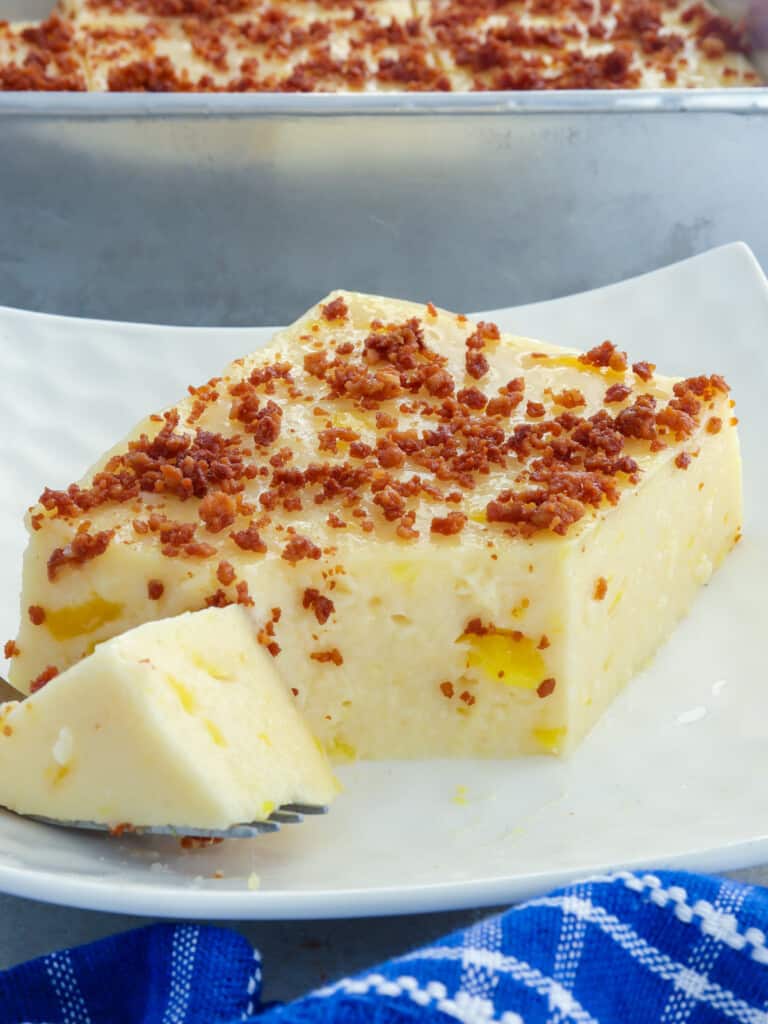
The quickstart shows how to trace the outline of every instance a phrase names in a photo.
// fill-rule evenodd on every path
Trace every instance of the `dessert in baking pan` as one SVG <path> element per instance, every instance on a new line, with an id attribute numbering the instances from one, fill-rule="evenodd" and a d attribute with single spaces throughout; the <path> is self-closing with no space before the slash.
<path id="1" fill-rule="evenodd" d="M 150 621 L 210 607 L 240 606 L 313 734 L 333 758 L 503 757 L 571 751 L 631 677 L 655 654 L 740 535 L 741 489 L 738 435 L 727 383 L 717 375 L 673 380 L 604 341 L 585 354 L 501 333 L 497 327 L 425 305 L 337 291 L 255 353 L 238 360 L 162 414 L 150 414 L 83 479 L 65 490 L 45 490 L 29 514 L 20 635 L 7 646 L 13 686 L 34 693 L 111 638 Z"/>
<path id="2" fill-rule="evenodd" d="M 739 86 L 759 84 L 759 76 L 749 62 L 744 29 L 699 0 L 366 0 L 62 0 L 53 15 L 43 24 L 0 24 L 0 89 L 120 91 L 291 92 L 362 92 L 590 89 Z"/>

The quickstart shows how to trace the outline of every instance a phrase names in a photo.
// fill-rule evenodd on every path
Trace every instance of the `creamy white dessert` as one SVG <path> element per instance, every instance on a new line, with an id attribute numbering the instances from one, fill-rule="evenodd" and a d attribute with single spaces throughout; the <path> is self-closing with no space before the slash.
<path id="1" fill-rule="evenodd" d="M 29 513 L 20 635 L 10 646 L 12 683 L 28 692 L 88 654 L 97 643 L 146 621 L 204 607 L 240 603 L 315 735 L 337 757 L 503 756 L 569 750 L 581 739 L 622 686 L 651 658 L 740 535 L 741 492 L 738 438 L 726 382 L 716 376 L 673 381 L 606 342 L 584 355 L 533 340 L 501 335 L 496 327 L 427 306 L 338 291 L 274 338 L 269 347 L 236 362 L 165 413 L 147 418 L 76 486 L 44 493 Z"/>
<path id="2" fill-rule="evenodd" d="M 268 653 L 258 644 L 243 608 L 208 609 L 146 624 L 98 646 L 94 652 L 23 701 L 0 704 L 0 804 L 18 812 L 66 820 L 88 820 L 115 826 L 173 825 L 181 828 L 222 829 L 237 823 L 265 820 L 283 803 L 329 804 L 338 790 L 327 761 L 302 720 Z"/>

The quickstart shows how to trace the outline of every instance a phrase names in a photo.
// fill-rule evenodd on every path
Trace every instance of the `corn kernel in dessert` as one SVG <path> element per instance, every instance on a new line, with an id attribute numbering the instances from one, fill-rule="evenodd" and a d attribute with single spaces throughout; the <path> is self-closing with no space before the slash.
<path id="1" fill-rule="evenodd" d="M 88 654 L 95 644 L 149 620 L 211 606 L 240 605 L 314 732 L 336 759 L 450 756 L 500 756 L 571 751 L 630 678 L 651 658 L 738 538 L 742 518 L 738 437 L 725 380 L 716 375 L 674 380 L 605 340 L 585 354 L 502 332 L 436 307 L 337 291 L 275 337 L 267 348 L 237 361 L 163 413 L 152 415 L 80 482 L 64 490 L 45 490 L 29 514 L 21 624 L 10 676 L 17 689 L 34 690 L 50 668 L 61 671 Z"/>
<path id="2" fill-rule="evenodd" d="M 147 624 L 98 646 L 95 652 L 65 672 L 50 677 L 45 686 L 24 701 L 0 705 L 0 804 L 19 812 L 66 820 L 87 820 L 115 826 L 121 823 L 223 829 L 237 823 L 266 819 L 278 805 L 294 802 L 326 805 L 338 790 L 326 761 L 300 717 L 268 654 L 257 643 L 244 610 L 235 607 L 207 610 Z"/>

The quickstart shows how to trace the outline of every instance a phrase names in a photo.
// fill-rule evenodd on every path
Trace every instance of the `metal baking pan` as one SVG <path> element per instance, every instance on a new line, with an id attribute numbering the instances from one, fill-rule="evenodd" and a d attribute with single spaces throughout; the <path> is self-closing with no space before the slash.
<path id="1" fill-rule="evenodd" d="M 0 94 L 0 304 L 73 315 L 182 324 L 237 325 L 286 322 L 334 286 L 433 301 L 454 309 L 491 308 L 552 297 L 626 278 L 734 239 L 745 240 L 768 267 L 768 88 L 730 90 L 554 93 L 350 95 L 252 95 Z M 756 63 L 768 81 L 768 0 L 750 0 Z M 10 17 L 45 15 L 50 3 L 3 0 L 0 15 Z"/>

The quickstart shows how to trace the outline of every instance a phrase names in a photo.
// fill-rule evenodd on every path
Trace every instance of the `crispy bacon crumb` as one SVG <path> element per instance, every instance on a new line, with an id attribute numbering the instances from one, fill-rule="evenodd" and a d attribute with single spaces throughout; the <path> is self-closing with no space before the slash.
<path id="1" fill-rule="evenodd" d="M 343 657 L 337 648 L 333 648 L 325 651 L 318 651 L 310 653 L 310 658 L 321 663 L 331 663 L 337 666 L 343 665 Z"/>
<path id="2" fill-rule="evenodd" d="M 540 418 L 544 416 L 546 411 L 545 406 L 541 403 L 529 400 L 526 405 L 526 415 L 531 418 Z"/>
<path id="3" fill-rule="evenodd" d="M 656 366 L 652 363 L 644 361 L 640 361 L 632 364 L 632 369 L 634 374 L 639 377 L 642 381 L 646 382 L 652 379 Z"/>
<path id="4" fill-rule="evenodd" d="M 692 459 L 690 454 L 686 452 L 681 452 L 676 456 L 674 461 L 676 466 L 681 469 L 686 470 L 691 463 Z"/>
<path id="5" fill-rule="evenodd" d="M 229 586 L 234 582 L 236 575 L 235 569 L 230 562 L 223 560 L 218 565 L 216 574 L 218 582 L 222 584 L 222 586 Z"/>
<path id="6" fill-rule="evenodd" d="M 323 625 L 335 610 L 335 606 L 333 601 L 320 593 L 316 588 L 305 588 L 302 599 L 302 608 L 312 609 L 319 624 Z"/>
<path id="7" fill-rule="evenodd" d="M 258 553 L 266 553 L 267 547 L 262 539 L 259 531 L 252 522 L 246 529 L 233 532 L 230 536 L 236 545 L 243 550 Z"/>
<path id="8" fill-rule="evenodd" d="M 601 601 L 606 597 L 608 586 L 607 581 L 605 577 L 599 576 L 594 585 L 593 596 L 594 600 Z"/>
<path id="9" fill-rule="evenodd" d="M 179 841 L 181 847 L 186 850 L 203 849 L 220 844 L 224 841 L 222 837 L 209 837 L 183 836 Z M 224 877 L 220 872 L 216 872 L 212 877 Z"/>
<path id="10" fill-rule="evenodd" d="M 165 588 L 163 582 L 157 579 L 149 579 L 147 586 L 147 591 L 149 599 L 154 600 L 159 600 L 163 595 Z"/>
<path id="11" fill-rule="evenodd" d="M 706 425 L 706 429 L 709 434 L 718 434 L 722 428 L 722 419 L 714 416 L 709 418 Z"/>
<path id="12" fill-rule="evenodd" d="M 307 538 L 296 533 L 288 542 L 282 552 L 281 557 L 293 565 L 304 559 L 320 559 L 322 553 L 320 548 Z"/>
<path id="13" fill-rule="evenodd" d="M 59 670 L 55 666 L 49 665 L 34 679 L 30 682 L 29 692 L 34 693 L 43 688 L 49 682 L 59 674 Z"/>
<path id="14" fill-rule="evenodd" d="M 444 517 L 434 517 L 431 521 L 430 532 L 434 534 L 449 536 L 456 535 L 462 531 L 467 521 L 466 515 L 460 512 L 453 511 Z"/>
<path id="15" fill-rule="evenodd" d="M 204 523 L 208 531 L 212 533 L 218 533 L 235 522 L 236 504 L 232 497 L 221 491 L 216 491 L 206 495 L 200 502 L 199 511 L 200 518 Z"/>
<path id="16" fill-rule="evenodd" d="M 586 405 L 586 400 L 582 392 L 576 388 L 566 389 L 552 396 L 555 403 L 567 409 L 577 408 Z"/>
<path id="17" fill-rule="evenodd" d="M 578 361 L 584 364 L 602 368 L 609 368 L 617 372 L 621 372 L 627 370 L 627 354 L 617 349 L 611 341 L 605 341 L 578 357 Z"/>
<path id="18" fill-rule="evenodd" d="M 30 605 L 28 609 L 28 616 L 32 624 L 36 626 L 42 625 L 45 621 L 46 615 L 44 608 L 38 605 Z"/>
<path id="19" fill-rule="evenodd" d="M 546 649 L 550 647 L 551 643 L 547 635 L 543 633 L 537 646 L 540 651 Z"/>
<path id="20" fill-rule="evenodd" d="M 53 582 L 63 566 L 80 564 L 97 557 L 105 552 L 114 535 L 114 530 L 101 531 L 91 535 L 87 529 L 80 528 L 70 543 L 64 547 L 55 549 L 48 560 L 47 567 L 48 579 Z"/>
<path id="21" fill-rule="evenodd" d="M 541 698 L 545 698 L 551 695 L 554 691 L 556 687 L 556 680 L 550 677 L 542 681 L 537 688 L 537 695 Z"/>
<path id="22" fill-rule="evenodd" d="M 464 690 L 459 696 L 460 700 L 469 707 L 476 703 L 476 697 L 467 690 Z"/>
<path id="23" fill-rule="evenodd" d="M 620 403 L 626 400 L 632 392 L 632 388 L 622 383 L 615 383 L 606 390 L 604 397 L 604 404 Z"/>
<path id="24" fill-rule="evenodd" d="M 451 681 L 443 681 L 439 686 L 440 691 L 442 692 L 443 696 L 450 699 L 454 696 L 454 687 Z"/>
<path id="25" fill-rule="evenodd" d="M 341 320 L 347 319 L 349 311 L 346 303 L 343 297 L 339 296 L 326 305 L 322 306 L 322 314 L 324 319 L 330 322 Z"/>
<path id="26" fill-rule="evenodd" d="M 20 650 L 15 640 L 7 640 L 4 646 L 4 657 L 7 659 L 11 659 L 19 656 Z"/>

